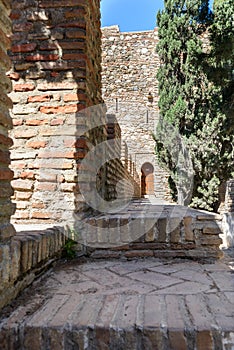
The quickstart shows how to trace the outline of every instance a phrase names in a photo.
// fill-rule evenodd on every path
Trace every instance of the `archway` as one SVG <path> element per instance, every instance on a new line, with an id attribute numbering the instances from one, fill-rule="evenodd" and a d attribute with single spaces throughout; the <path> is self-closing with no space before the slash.
<path id="1" fill-rule="evenodd" d="M 147 162 L 143 164 L 141 170 L 141 194 L 142 196 L 147 195 L 153 195 L 154 193 L 154 168 L 152 164 L 148 162 Z"/>

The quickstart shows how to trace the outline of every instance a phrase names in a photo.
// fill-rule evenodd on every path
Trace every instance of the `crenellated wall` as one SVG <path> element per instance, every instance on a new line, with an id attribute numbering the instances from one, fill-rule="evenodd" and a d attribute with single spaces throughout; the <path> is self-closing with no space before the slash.
<path id="1" fill-rule="evenodd" d="M 168 176 L 167 172 L 160 166 L 155 155 L 155 142 L 153 136 L 155 132 L 159 116 L 158 101 L 158 84 L 156 76 L 160 63 L 159 58 L 156 52 L 156 47 L 158 40 L 157 28 L 150 31 L 121 33 L 118 26 L 102 27 L 102 95 L 107 107 L 108 113 L 115 113 L 116 117 L 121 128 L 123 142 L 127 145 L 129 162 L 134 161 L 138 175 L 141 179 L 142 173 L 142 166 L 146 163 L 150 163 L 154 168 L 154 194 L 159 199 L 171 200 L 170 193 L 167 182 Z M 151 93 L 152 99 L 148 98 Z"/>

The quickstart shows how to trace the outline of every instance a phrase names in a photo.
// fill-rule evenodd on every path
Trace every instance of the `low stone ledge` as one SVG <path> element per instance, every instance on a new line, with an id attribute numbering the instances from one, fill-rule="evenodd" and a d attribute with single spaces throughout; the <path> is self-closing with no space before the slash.
<path id="1" fill-rule="evenodd" d="M 30 226 L 31 230 L 18 232 L 11 240 L 8 244 L 0 244 L 0 310 L 12 300 L 25 288 L 32 283 L 34 279 L 49 267 L 60 255 L 62 248 L 66 242 L 66 238 L 61 228 L 57 227 L 48 228 L 44 230 L 33 230 L 33 226 Z"/>
<path id="2" fill-rule="evenodd" d="M 222 232 L 219 220 L 219 216 L 207 213 L 203 213 L 192 209 L 187 211 L 185 216 L 171 216 L 170 212 L 166 211 L 158 215 L 156 211 L 146 211 L 147 215 L 143 216 L 135 210 L 128 211 L 128 217 L 124 214 L 106 215 L 100 215 L 96 217 L 88 218 L 86 222 L 86 229 L 92 224 L 92 235 L 88 230 L 85 234 L 84 230 L 82 234 L 86 239 L 87 253 L 93 258 L 124 258 L 154 256 L 157 257 L 181 257 L 195 259 L 203 259 L 212 260 L 221 258 L 223 254 L 222 250 L 220 249 Z M 172 206 L 171 213 L 174 210 Z M 134 221 L 135 225 L 131 225 Z"/>

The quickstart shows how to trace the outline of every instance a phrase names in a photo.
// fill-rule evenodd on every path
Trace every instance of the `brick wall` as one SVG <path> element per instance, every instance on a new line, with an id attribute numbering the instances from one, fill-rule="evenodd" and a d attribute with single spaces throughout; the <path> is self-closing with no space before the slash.
<path id="1" fill-rule="evenodd" d="M 157 28 L 151 31 L 123 33 L 119 31 L 119 26 L 102 27 L 102 90 L 103 98 L 107 106 L 108 113 L 115 113 L 117 119 L 120 125 L 122 133 L 122 139 L 127 146 L 129 162 L 134 161 L 138 175 L 141 178 L 141 169 L 144 163 L 148 162 L 152 164 L 154 168 L 154 192 L 157 198 L 170 200 L 170 193 L 167 182 L 168 174 L 160 167 L 155 154 L 155 143 L 152 135 L 155 131 L 158 120 L 159 113 L 158 104 L 158 84 L 156 78 L 157 71 L 160 64 L 158 55 L 155 50 L 158 40 Z M 148 100 L 149 92 L 153 96 L 152 102 Z"/>
<path id="2" fill-rule="evenodd" d="M 79 164 L 89 149 L 88 142 L 95 144 L 106 138 L 105 126 L 90 131 L 90 119 L 81 113 L 83 109 L 101 102 L 101 91 L 100 62 L 101 48 L 100 19 L 99 0 L 93 0 L 45 1 L 17 0 L 12 3 L 13 10 L 11 16 L 13 23 L 13 31 L 11 57 L 13 64 L 12 70 L 9 75 L 13 83 L 13 91 L 11 95 L 14 105 L 12 116 L 14 125 L 12 136 L 15 141 L 12 151 L 12 162 L 11 167 L 15 175 L 13 184 L 17 209 L 13 219 L 19 223 L 25 221 L 33 223 L 62 221 L 65 209 L 65 216 L 72 216 L 74 211 L 79 211 L 83 209 L 84 204 L 77 185 Z M 99 185 L 103 186 L 105 179 L 102 178 Z M 95 115 L 94 118 L 102 118 L 102 111 L 99 116 Z"/>
<path id="3" fill-rule="evenodd" d="M 127 148 L 122 146 L 122 132 L 115 115 L 109 114 L 107 117 L 107 139 L 110 143 L 109 148 L 109 155 L 112 160 L 106 163 L 106 169 L 106 190 L 107 192 L 106 197 L 109 201 L 117 199 L 137 198 L 141 198 L 140 189 L 140 180 L 138 175 L 136 171 L 134 171 L 135 165 L 133 162 L 129 163 L 125 167 L 125 160 L 127 156 L 123 155 L 123 151 L 128 154 Z"/>
<path id="4" fill-rule="evenodd" d="M 13 177 L 13 173 L 9 168 L 10 158 L 9 147 L 12 146 L 12 139 L 8 136 L 8 132 L 12 127 L 12 121 L 9 113 L 9 109 L 12 108 L 12 102 L 7 95 L 11 90 L 11 85 L 10 81 L 6 76 L 6 72 L 11 68 L 11 62 L 7 55 L 7 50 L 10 46 L 10 41 L 9 37 L 11 32 L 11 23 L 9 19 L 10 7 L 10 1 L 6 0 L 0 2 L 0 88 L 1 92 L 0 99 L 0 241 L 7 241 L 15 232 L 13 227 L 10 223 L 10 217 L 14 211 L 14 206 L 11 202 L 10 198 L 13 192 L 9 182 Z M 0 263 L 1 265 L 2 255 L 0 251 Z"/>

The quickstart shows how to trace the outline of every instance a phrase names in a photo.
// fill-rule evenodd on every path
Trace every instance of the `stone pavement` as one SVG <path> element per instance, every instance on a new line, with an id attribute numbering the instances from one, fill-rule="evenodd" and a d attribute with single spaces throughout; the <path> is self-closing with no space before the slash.
<path id="1" fill-rule="evenodd" d="M 234 349 L 234 257 L 227 256 L 223 259 L 213 264 L 202 264 L 193 261 L 178 259 L 162 260 L 154 258 L 131 260 L 96 261 L 81 259 L 70 261 L 61 261 L 43 277 L 34 282 L 12 305 L 4 309 L 0 322 L 0 350 L 16 349 L 33 350 L 87 349 L 114 350 L 158 350 L 177 350 L 190 349 L 205 350 Z"/>

